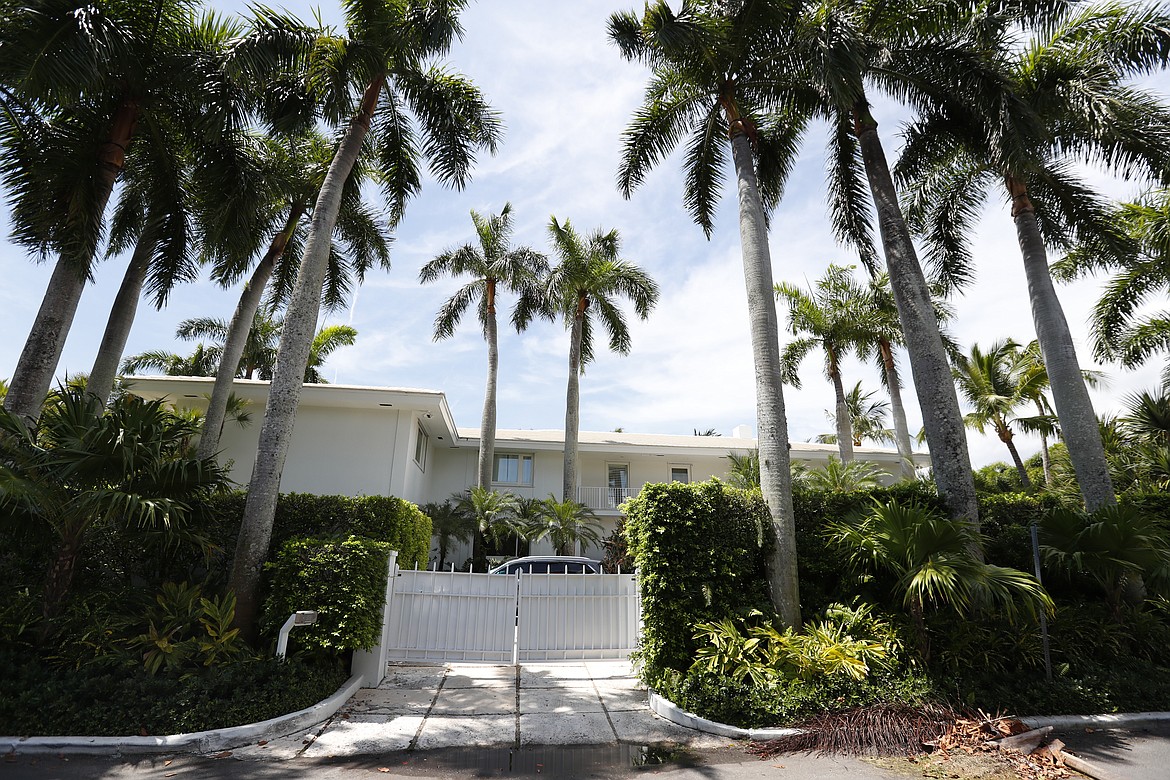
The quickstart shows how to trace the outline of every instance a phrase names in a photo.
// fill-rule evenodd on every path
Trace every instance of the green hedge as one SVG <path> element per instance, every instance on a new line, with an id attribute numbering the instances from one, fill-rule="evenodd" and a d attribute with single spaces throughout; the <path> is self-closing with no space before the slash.
<path id="1" fill-rule="evenodd" d="M 765 554 L 771 543 L 767 510 L 759 494 L 746 493 L 715 481 L 693 484 L 650 484 L 626 505 L 626 531 L 630 549 L 639 570 L 644 624 L 640 652 L 645 678 L 653 684 L 666 670 L 687 671 L 694 659 L 693 625 L 747 613 L 753 609 L 770 610 L 764 567 Z"/>
<path id="2" fill-rule="evenodd" d="M 388 559 L 392 545 L 352 535 L 347 539 L 316 538 L 292 539 L 283 544 L 274 562 L 265 565 L 270 574 L 270 588 L 265 607 L 265 632 L 275 634 L 289 615 L 298 610 L 312 609 L 318 611 L 318 621 L 314 626 L 299 628 L 292 635 L 299 646 L 334 651 L 371 648 L 379 640 L 382 629 Z"/>

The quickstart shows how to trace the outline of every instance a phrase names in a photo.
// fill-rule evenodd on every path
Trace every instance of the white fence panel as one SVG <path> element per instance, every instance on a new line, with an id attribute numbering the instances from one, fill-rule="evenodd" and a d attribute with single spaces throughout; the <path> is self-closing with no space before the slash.
<path id="1" fill-rule="evenodd" d="M 389 620 L 388 655 L 389 659 L 410 660 L 484 661 L 510 663 L 513 659 L 517 589 L 517 578 L 481 573 L 420 571 L 402 571 L 396 582 Z"/>
<path id="2" fill-rule="evenodd" d="M 517 635 L 519 661 L 625 658 L 635 649 L 640 612 L 636 576 L 632 574 L 581 575 L 577 574 L 526 574 L 519 577 L 519 603 Z"/>

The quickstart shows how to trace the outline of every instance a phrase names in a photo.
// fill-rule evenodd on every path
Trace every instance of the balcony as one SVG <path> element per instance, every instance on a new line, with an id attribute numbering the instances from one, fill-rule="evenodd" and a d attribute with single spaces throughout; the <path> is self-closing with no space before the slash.
<path id="1" fill-rule="evenodd" d="M 639 488 L 587 487 L 578 487 L 578 502 L 595 511 L 616 513 L 622 503 L 638 494 Z"/>

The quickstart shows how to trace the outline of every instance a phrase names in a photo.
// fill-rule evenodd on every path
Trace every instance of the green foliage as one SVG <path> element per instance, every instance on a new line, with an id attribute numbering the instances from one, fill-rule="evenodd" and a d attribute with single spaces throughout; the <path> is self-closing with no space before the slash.
<path id="1" fill-rule="evenodd" d="M 646 680 L 654 686 L 667 670 L 682 672 L 690 667 L 698 648 L 690 627 L 738 615 L 745 616 L 753 609 L 770 609 L 764 569 L 768 523 L 767 510 L 759 494 L 740 491 L 715 480 L 703 483 L 650 484 L 626 504 L 628 546 L 638 569 L 643 608 L 643 630 L 640 654 Z"/>
<path id="2" fill-rule="evenodd" d="M 232 628 L 235 612 L 235 594 L 212 598 L 203 597 L 201 588 L 183 583 L 165 583 L 146 614 L 147 629 L 127 642 L 129 648 L 141 651 L 141 662 L 148 673 L 155 674 L 161 669 L 172 672 L 194 667 L 207 667 L 246 657 L 249 649 L 239 637 L 239 628 Z"/>
<path id="3" fill-rule="evenodd" d="M 570 555 L 578 542 L 583 549 L 586 545 L 600 546 L 601 542 L 600 532 L 602 528 L 594 512 L 585 505 L 571 499 L 560 501 L 551 493 L 548 498 L 540 501 L 536 509 L 536 515 L 531 523 L 523 529 L 525 538 L 533 542 L 548 537 L 558 555 Z"/>
<path id="4" fill-rule="evenodd" d="M 392 545 L 351 535 L 348 539 L 317 538 L 291 539 L 283 544 L 274 562 L 265 566 L 271 575 L 270 592 L 265 607 L 265 631 L 272 635 L 294 611 L 309 609 L 318 610 L 318 622 L 295 633 L 293 637 L 301 646 L 334 651 L 371 648 L 378 641 L 382 629 L 388 561 Z"/>
<path id="5" fill-rule="evenodd" d="M 876 465 L 862 460 L 844 462 L 831 454 L 823 466 L 810 467 L 800 470 L 799 474 L 794 474 L 794 480 L 799 482 L 808 489 L 826 492 L 855 492 L 876 488 L 879 484 L 879 477 L 884 473 Z"/>
<path id="6" fill-rule="evenodd" d="M 273 659 L 237 661 L 204 669 L 198 674 L 179 676 L 164 674 L 151 675 L 141 668 L 105 668 L 91 665 L 76 669 L 64 669 L 46 664 L 45 659 L 33 653 L 0 647 L 0 709 L 0 733 L 18 735 L 107 735 L 188 733 L 257 722 L 308 707 L 335 692 L 347 678 L 347 671 L 337 660 L 294 658 L 282 663 Z"/>
<path id="7" fill-rule="evenodd" d="M 605 571 L 610 573 L 635 571 L 636 563 L 630 553 L 625 529 L 626 525 L 626 518 L 619 518 L 614 529 L 602 542 L 604 553 L 602 564 Z"/>
<path id="8" fill-rule="evenodd" d="M 897 633 L 887 621 L 874 616 L 872 607 L 865 605 L 853 608 L 837 604 L 828 608 L 820 621 L 806 624 L 799 634 L 789 628 L 782 631 L 776 628 L 775 619 L 761 622 L 751 620 L 763 615 L 757 612 L 745 620 L 726 619 L 696 626 L 695 640 L 700 643 L 692 670 L 720 673 L 738 683 L 748 678 L 756 685 L 765 686 L 787 681 L 839 676 L 862 680 L 869 676 L 872 667 L 887 670 L 901 663 L 902 645 Z"/>

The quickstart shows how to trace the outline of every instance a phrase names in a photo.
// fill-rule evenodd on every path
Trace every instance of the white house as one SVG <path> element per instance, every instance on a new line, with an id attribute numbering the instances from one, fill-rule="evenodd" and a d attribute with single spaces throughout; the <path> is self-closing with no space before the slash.
<path id="1" fill-rule="evenodd" d="M 436 390 L 315 384 L 304 385 L 293 436 L 281 482 L 281 491 L 352 495 L 394 495 L 416 503 L 440 502 L 476 483 L 479 428 L 457 428 L 443 393 Z M 580 432 L 578 500 L 594 510 L 608 534 L 620 516 L 619 505 L 650 482 L 699 481 L 728 475 L 728 453 L 744 454 L 758 446 L 747 426 L 738 426 L 730 437 L 590 432 Z M 497 430 L 493 487 L 524 497 L 544 498 L 560 492 L 562 478 L 563 430 Z M 231 477 L 242 486 L 249 481 L 269 382 L 237 379 L 233 387 L 236 395 L 249 401 L 255 422 L 245 429 L 228 421 L 221 440 L 223 458 L 231 463 Z M 125 380 L 131 392 L 148 399 L 164 398 L 178 407 L 205 408 L 215 379 L 200 377 L 130 377 Z M 791 442 L 791 458 L 816 467 L 838 452 L 835 445 Z M 899 470 L 899 455 L 893 450 L 863 447 L 854 449 L 857 457 L 876 464 L 894 481 Z M 533 554 L 552 553 L 547 541 L 532 544 Z M 462 562 L 469 551 L 457 550 L 447 559 Z M 915 455 L 916 466 L 929 464 L 927 455 Z"/>

